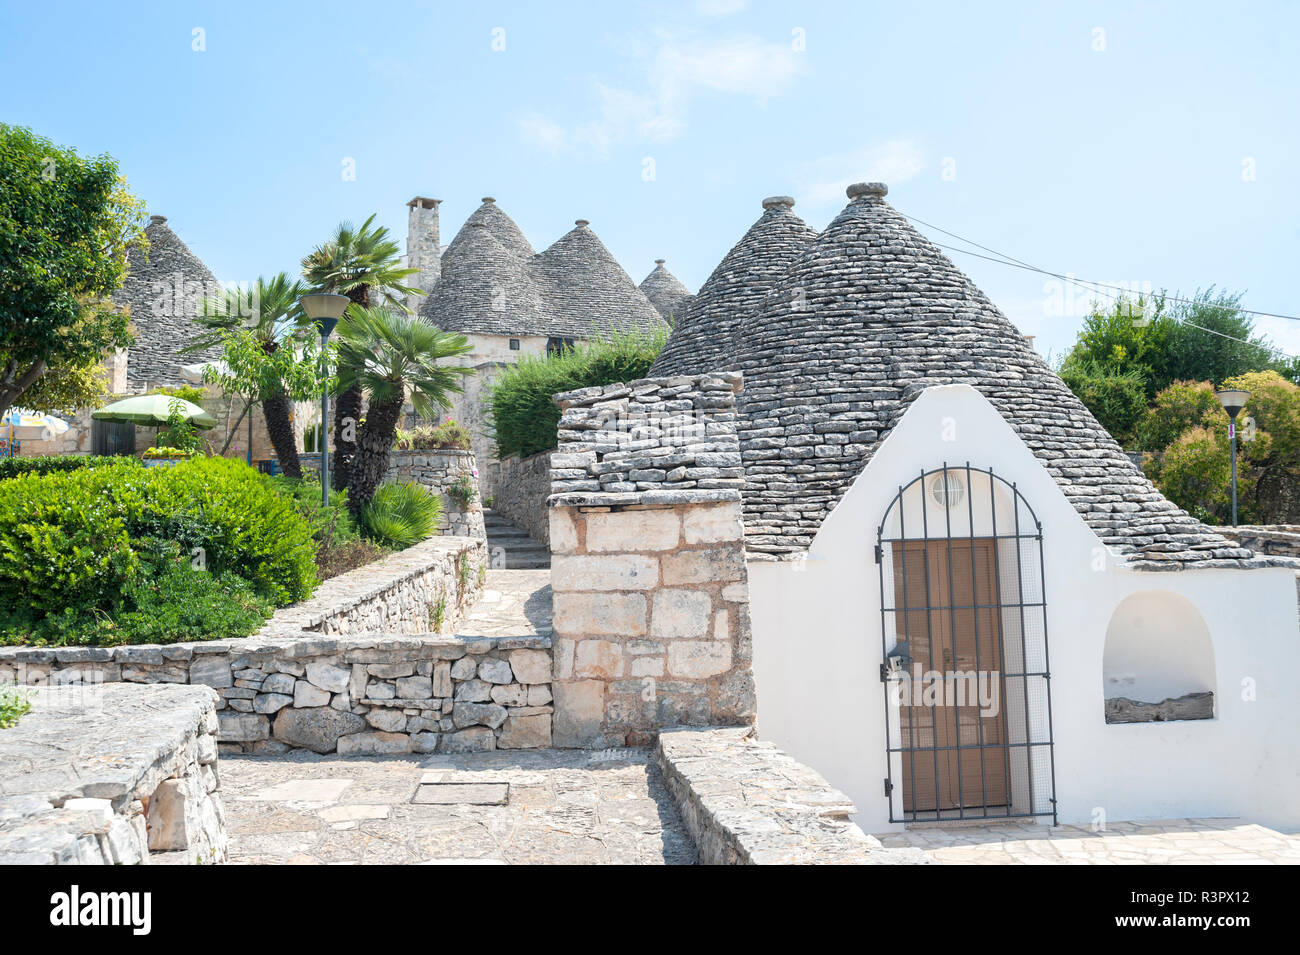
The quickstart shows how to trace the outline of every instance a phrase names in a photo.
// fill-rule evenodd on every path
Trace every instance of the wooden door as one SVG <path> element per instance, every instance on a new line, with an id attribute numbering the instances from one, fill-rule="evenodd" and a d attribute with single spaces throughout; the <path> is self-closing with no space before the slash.
<path id="1" fill-rule="evenodd" d="M 966 539 L 893 542 L 895 601 L 900 637 L 909 641 L 909 680 L 918 664 L 923 672 L 937 672 L 944 677 L 943 687 L 933 704 L 921 704 L 921 683 L 913 681 L 910 705 L 900 707 L 904 810 L 912 813 L 1007 805 L 1008 783 L 1000 623 L 994 539 Z M 953 674 L 974 674 L 986 691 L 993 680 L 995 706 L 983 714 L 974 681 L 964 680 L 965 701 L 957 697 Z"/>

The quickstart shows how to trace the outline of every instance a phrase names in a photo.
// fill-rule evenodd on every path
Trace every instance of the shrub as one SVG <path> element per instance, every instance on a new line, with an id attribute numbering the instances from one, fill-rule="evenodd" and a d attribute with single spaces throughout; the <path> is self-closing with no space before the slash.
<path id="1" fill-rule="evenodd" d="M 1154 479 L 1163 494 L 1194 517 L 1210 524 L 1224 524 L 1230 515 L 1231 500 L 1230 457 L 1227 437 L 1223 430 L 1197 427 L 1182 435 L 1164 454 Z M 1248 470 L 1239 468 L 1239 498 L 1247 496 L 1252 483 Z"/>
<path id="2" fill-rule="evenodd" d="M 140 570 L 132 540 L 162 537 L 189 548 L 202 547 L 203 560 L 214 573 L 232 572 L 248 581 L 264 597 L 280 605 L 307 597 L 315 587 L 313 530 L 258 472 L 238 461 L 201 457 L 166 468 L 141 468 L 135 462 L 43 475 L 33 474 L 0 483 L 0 601 L 46 613 L 63 608 L 108 609 Z"/>
<path id="3" fill-rule="evenodd" d="M 260 627 L 271 614 L 273 606 L 256 592 L 252 585 L 233 573 L 211 573 L 194 568 L 186 555 L 162 561 L 154 574 L 141 575 L 124 594 L 126 604 L 135 608 L 114 616 L 112 639 L 100 639 L 99 643 L 167 643 L 194 640 L 230 639 L 245 636 Z"/>
<path id="4" fill-rule="evenodd" d="M 188 450 L 166 445 L 158 445 L 158 446 L 146 449 L 141 455 L 142 459 L 187 459 L 200 454 L 195 450 Z"/>
<path id="5" fill-rule="evenodd" d="M 398 450 L 471 450 L 471 437 L 469 431 L 464 426 L 449 417 L 447 420 L 436 426 L 421 426 L 408 431 L 398 429 L 394 448 Z"/>
<path id="6" fill-rule="evenodd" d="M 462 474 L 445 490 L 449 497 L 463 510 L 467 509 L 472 503 L 475 498 L 475 483 L 468 474 Z"/>
<path id="7" fill-rule="evenodd" d="M 1166 450 L 1181 435 L 1192 428 L 1227 422 L 1226 415 L 1209 382 L 1184 382 L 1173 383 L 1157 395 L 1153 404 L 1145 413 L 1136 430 L 1138 449 L 1155 452 Z"/>
<path id="8" fill-rule="evenodd" d="M 0 481 L 26 474 L 44 474 L 60 471 L 69 471 L 125 463 L 135 463 L 135 459 L 128 456 L 59 455 L 9 458 L 0 458 Z"/>
<path id="9" fill-rule="evenodd" d="M 31 711 L 31 704 L 26 691 L 13 686 L 0 686 L 0 729 L 8 729 L 16 725 L 19 718 Z"/>
<path id="10" fill-rule="evenodd" d="M 383 545 L 395 547 L 408 547 L 435 534 L 441 512 L 442 504 L 440 498 L 416 483 L 392 483 L 379 487 L 371 501 L 361 509 L 359 517 L 365 535 Z"/>
<path id="11" fill-rule="evenodd" d="M 557 447 L 557 427 L 561 413 L 551 398 L 555 394 L 579 388 L 631 381 L 645 377 L 667 339 L 667 328 L 651 331 L 617 333 L 609 337 L 579 344 L 575 347 L 545 356 L 525 356 L 516 364 L 502 371 L 488 392 L 486 403 L 492 422 L 499 456 L 527 456 Z"/>
<path id="12" fill-rule="evenodd" d="M 1131 367 L 1124 369 L 1111 365 L 1101 364 L 1090 359 L 1071 356 L 1062 363 L 1059 373 L 1067 385 L 1120 444 L 1129 445 L 1133 439 L 1135 426 L 1146 410 L 1147 398 L 1145 377 L 1138 369 Z"/>

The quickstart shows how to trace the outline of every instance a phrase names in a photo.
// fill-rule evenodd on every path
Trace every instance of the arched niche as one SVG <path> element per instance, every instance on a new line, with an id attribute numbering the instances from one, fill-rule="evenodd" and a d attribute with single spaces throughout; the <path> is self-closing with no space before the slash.
<path id="1" fill-rule="evenodd" d="M 1215 665 L 1212 640 L 1207 624 L 1195 605 L 1185 597 L 1168 591 L 1148 590 L 1127 596 L 1113 612 L 1107 629 L 1103 659 L 1103 688 L 1106 722 L 1122 723 L 1214 718 Z"/>

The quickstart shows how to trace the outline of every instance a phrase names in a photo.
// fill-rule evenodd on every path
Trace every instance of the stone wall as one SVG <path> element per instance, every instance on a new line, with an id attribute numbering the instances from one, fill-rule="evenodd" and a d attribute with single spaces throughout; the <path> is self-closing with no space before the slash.
<path id="1" fill-rule="evenodd" d="M 494 512 L 501 514 L 527 533 L 535 541 L 544 545 L 549 544 L 549 520 L 547 500 L 551 492 L 550 452 L 541 452 L 525 458 L 512 456 L 500 461 L 500 475 L 492 505 Z"/>
<path id="2" fill-rule="evenodd" d="M 230 709 L 220 713 L 222 748 L 259 754 L 298 748 L 349 755 L 470 752 L 550 746 L 551 735 L 550 638 L 538 637 L 419 636 L 311 639 L 237 654 L 220 654 L 204 659 L 200 670 L 191 669 L 191 678 L 220 688 Z"/>
<path id="3" fill-rule="evenodd" d="M 752 724 L 755 714 L 747 583 L 739 488 L 741 479 L 733 412 L 740 376 L 708 375 L 691 378 L 655 379 L 561 394 L 560 447 L 552 457 L 553 494 L 549 501 L 555 648 L 555 745 L 594 747 L 648 743 L 664 725 Z"/>
<path id="4" fill-rule="evenodd" d="M 482 538 L 432 538 L 372 564 L 325 581 L 311 599 L 279 611 L 256 635 L 234 640 L 114 647 L 0 648 L 0 681 L 27 684 L 187 683 L 208 685 L 217 690 L 222 742 L 248 744 L 280 738 L 286 745 L 300 745 L 290 724 L 304 716 L 287 718 L 282 734 L 271 723 L 286 706 L 323 721 L 322 735 L 342 736 L 366 732 L 381 723 L 396 728 L 395 716 L 371 718 L 372 709 L 401 710 L 403 715 L 435 722 L 402 724 L 401 732 L 453 732 L 471 725 L 486 725 L 512 739 L 542 732 L 539 719 L 506 726 L 498 709 L 483 710 L 480 724 L 464 723 L 470 710 L 461 710 L 462 726 L 455 726 L 454 702 L 487 703 L 517 708 L 550 703 L 531 685 L 550 683 L 528 669 L 528 679 L 491 680 L 482 701 L 483 688 L 472 678 L 458 701 L 453 693 L 414 695 L 424 683 L 391 684 L 392 696 L 379 683 L 409 677 L 437 678 L 436 661 L 474 657 L 476 666 L 508 650 L 549 651 L 549 637 L 535 645 L 490 643 L 490 639 L 450 635 L 482 592 L 488 557 Z M 504 678 L 507 670 L 489 663 L 487 671 Z M 539 711 L 507 714 L 526 717 L 546 715 Z"/>
<path id="5" fill-rule="evenodd" d="M 413 481 L 432 489 L 443 497 L 443 510 L 439 525 L 439 534 L 468 537 L 485 538 L 485 532 L 478 472 L 474 452 L 457 450 L 391 451 L 386 480 Z M 467 507 L 463 507 L 448 493 L 448 489 L 463 477 L 468 479 L 474 490 L 473 496 Z"/>
<path id="6" fill-rule="evenodd" d="M 1215 529 L 1225 536 L 1262 555 L 1273 555 L 1293 557 L 1300 557 L 1300 525 L 1243 525 L 1236 527 L 1220 527 Z"/>
<path id="7" fill-rule="evenodd" d="M 801 764 L 771 744 L 756 740 L 752 728 L 712 728 L 704 729 L 665 729 L 659 736 L 654 755 L 685 826 L 696 844 L 701 864 L 927 864 L 930 860 L 918 849 L 886 849 L 849 819 L 856 810 L 847 796 L 835 789 L 817 772 Z"/>
<path id="8" fill-rule="evenodd" d="M 28 691 L 33 707 L 14 727 L 0 732 L 0 864 L 55 864 L 218 863 L 226 861 L 226 833 L 217 766 L 215 693 L 206 687 L 107 685 L 32 688 Z"/>

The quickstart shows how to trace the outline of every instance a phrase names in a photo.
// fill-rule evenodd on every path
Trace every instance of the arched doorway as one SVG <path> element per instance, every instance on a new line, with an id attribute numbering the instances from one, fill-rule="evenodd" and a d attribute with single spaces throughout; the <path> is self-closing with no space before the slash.
<path id="1" fill-rule="evenodd" d="M 977 818 L 1056 817 L 1041 521 L 1015 485 L 987 470 L 944 464 L 901 485 L 878 527 L 875 558 L 880 570 L 883 664 L 889 774 L 884 783 L 892 822 Z"/>

